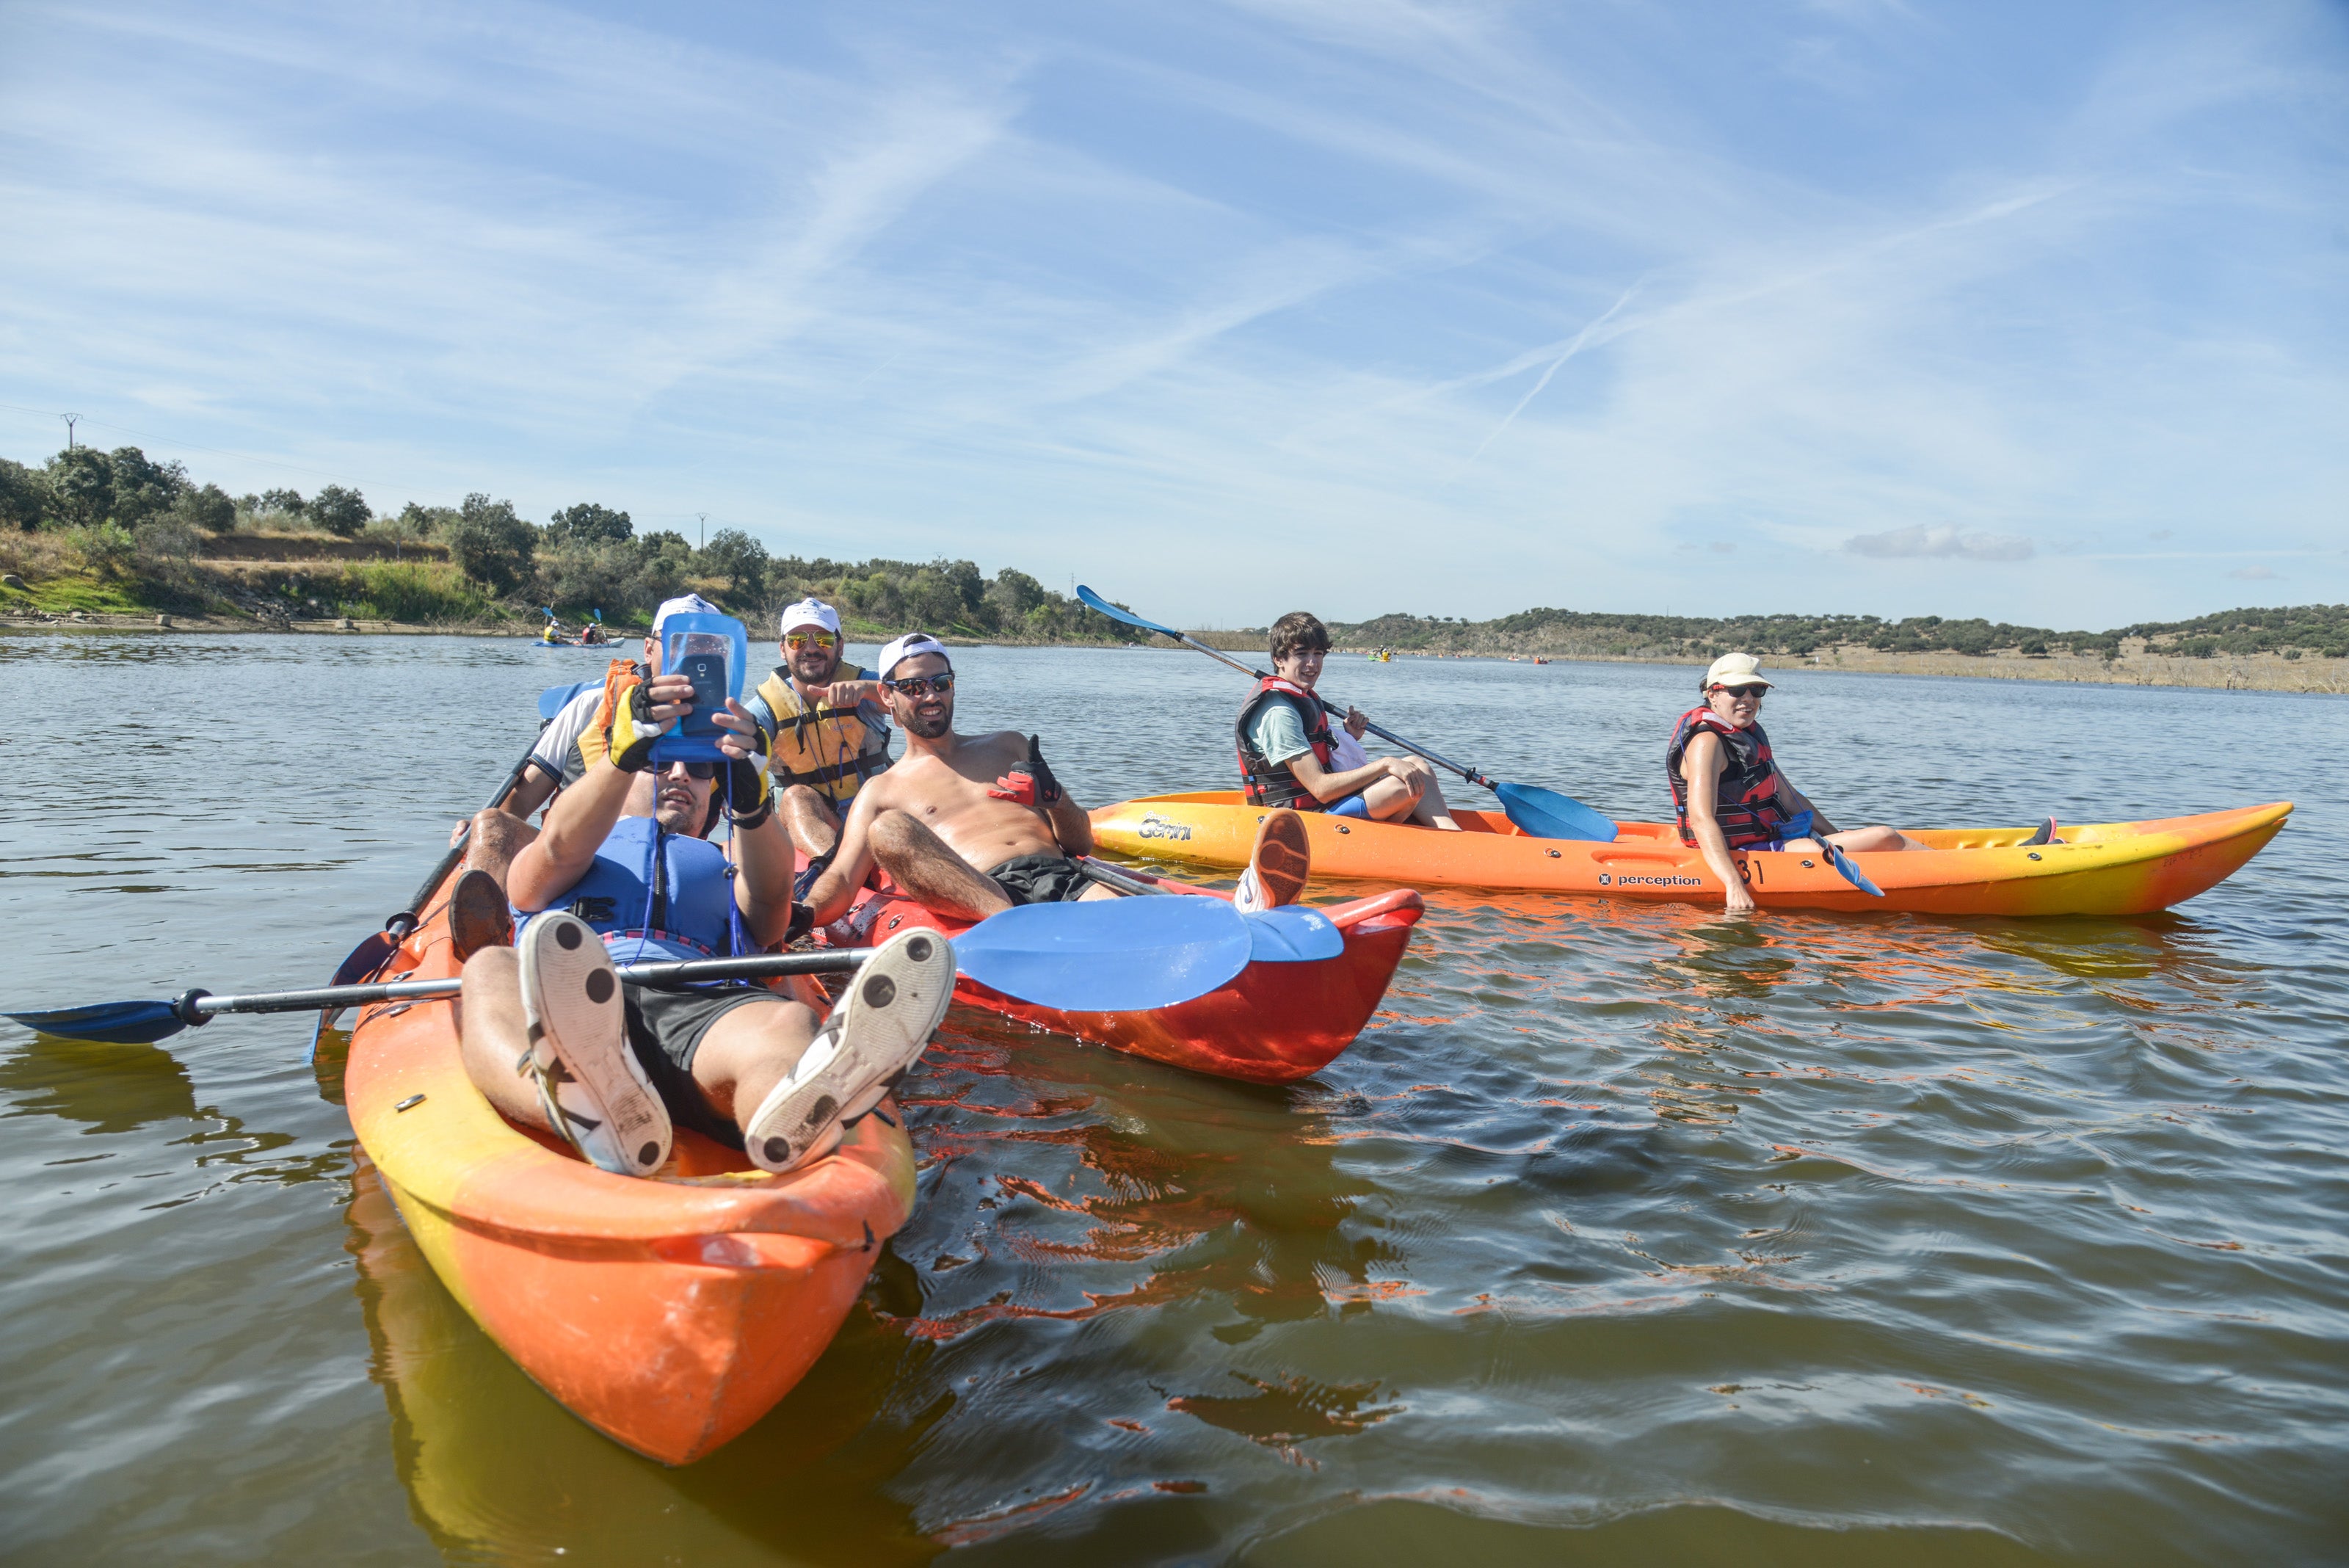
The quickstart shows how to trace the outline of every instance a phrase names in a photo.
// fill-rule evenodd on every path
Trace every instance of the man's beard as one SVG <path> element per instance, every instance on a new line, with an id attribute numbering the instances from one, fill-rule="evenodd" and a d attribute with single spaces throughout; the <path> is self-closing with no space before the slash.
<path id="1" fill-rule="evenodd" d="M 919 708 L 911 709 L 905 717 L 904 725 L 909 734 L 926 739 L 936 739 L 950 732 L 952 722 L 952 705 L 941 704 L 937 717 L 934 720 L 924 719 Z"/>
<path id="2" fill-rule="evenodd" d="M 806 673 L 802 660 L 795 659 L 792 666 L 795 676 L 803 683 L 811 686 L 827 684 L 832 682 L 840 662 L 836 654 L 826 658 L 822 669 L 813 674 Z"/>

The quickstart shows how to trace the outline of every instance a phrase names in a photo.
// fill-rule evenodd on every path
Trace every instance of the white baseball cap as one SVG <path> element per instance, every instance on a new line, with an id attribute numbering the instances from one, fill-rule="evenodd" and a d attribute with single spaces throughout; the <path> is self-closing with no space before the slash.
<path id="1" fill-rule="evenodd" d="M 699 614 L 721 616 L 724 612 L 698 595 L 688 594 L 664 602 L 659 606 L 653 621 L 652 635 L 657 638 L 660 634 L 662 625 L 671 616 L 677 614 Z"/>
<path id="2" fill-rule="evenodd" d="M 1703 682 L 1703 690 L 1709 691 L 1715 686 L 1758 684 L 1767 688 L 1774 684 L 1762 676 L 1758 659 L 1744 651 L 1721 655 L 1707 670 Z"/>
<path id="3" fill-rule="evenodd" d="M 945 647 L 927 633 L 915 632 L 899 637 L 883 648 L 876 662 L 878 675 L 881 680 L 890 679 L 897 664 L 909 658 L 925 654 L 936 654 L 946 660 L 951 670 L 951 660 Z"/>
<path id="4" fill-rule="evenodd" d="M 786 635 L 796 627 L 814 627 L 837 636 L 841 629 L 839 615 L 833 607 L 812 597 L 793 604 L 781 615 L 778 633 Z"/>

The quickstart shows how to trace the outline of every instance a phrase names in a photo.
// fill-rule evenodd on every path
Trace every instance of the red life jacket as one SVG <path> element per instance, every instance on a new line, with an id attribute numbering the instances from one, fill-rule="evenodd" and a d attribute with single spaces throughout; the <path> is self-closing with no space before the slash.
<path id="1" fill-rule="evenodd" d="M 1697 842 L 1690 825 L 1687 805 L 1687 784 L 1682 774 L 1682 762 L 1689 743 L 1699 730 L 1709 731 L 1720 738 L 1724 764 L 1716 787 L 1714 815 L 1732 849 L 1775 842 L 1794 816 L 1782 802 L 1780 779 L 1767 738 L 1758 722 L 1740 731 L 1702 705 L 1682 714 L 1668 746 L 1665 760 L 1682 842 L 1693 846 Z"/>
<path id="2" fill-rule="evenodd" d="M 1334 743 L 1327 720 L 1317 700 L 1308 689 L 1277 676 L 1263 678 L 1236 722 L 1236 746 L 1246 803 L 1253 805 L 1283 806 L 1301 811 L 1321 811 L 1325 805 L 1298 780 L 1289 765 L 1270 763 L 1255 746 L 1249 729 L 1267 701 L 1284 701 L 1298 711 L 1314 755 L 1325 771 L 1333 771 Z"/>

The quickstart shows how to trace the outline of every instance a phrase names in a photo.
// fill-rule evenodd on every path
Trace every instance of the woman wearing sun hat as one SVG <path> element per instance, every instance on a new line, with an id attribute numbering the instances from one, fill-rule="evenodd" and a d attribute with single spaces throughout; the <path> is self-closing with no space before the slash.
<path id="1" fill-rule="evenodd" d="M 1840 831 L 1776 768 L 1770 743 L 1757 719 L 1763 699 L 1771 687 L 1754 655 L 1736 651 L 1719 657 L 1706 671 L 1701 689 L 1704 701 L 1680 716 L 1665 755 L 1682 842 L 1700 848 L 1708 866 L 1727 888 L 1726 907 L 1730 912 L 1750 912 L 1756 907 L 1732 851 L 1820 851 L 1819 836 L 1847 852 L 1924 849 L 1928 846 L 1883 825 Z"/>

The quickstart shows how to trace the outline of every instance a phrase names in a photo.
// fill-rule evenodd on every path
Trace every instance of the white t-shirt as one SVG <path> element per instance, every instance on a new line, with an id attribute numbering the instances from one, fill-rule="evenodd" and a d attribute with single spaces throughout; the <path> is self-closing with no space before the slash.
<path id="1" fill-rule="evenodd" d="M 556 778 L 572 783 L 573 754 L 581 738 L 592 728 L 603 698 L 603 687 L 599 684 L 579 693 L 547 723 L 531 754 L 531 760 Z"/>

